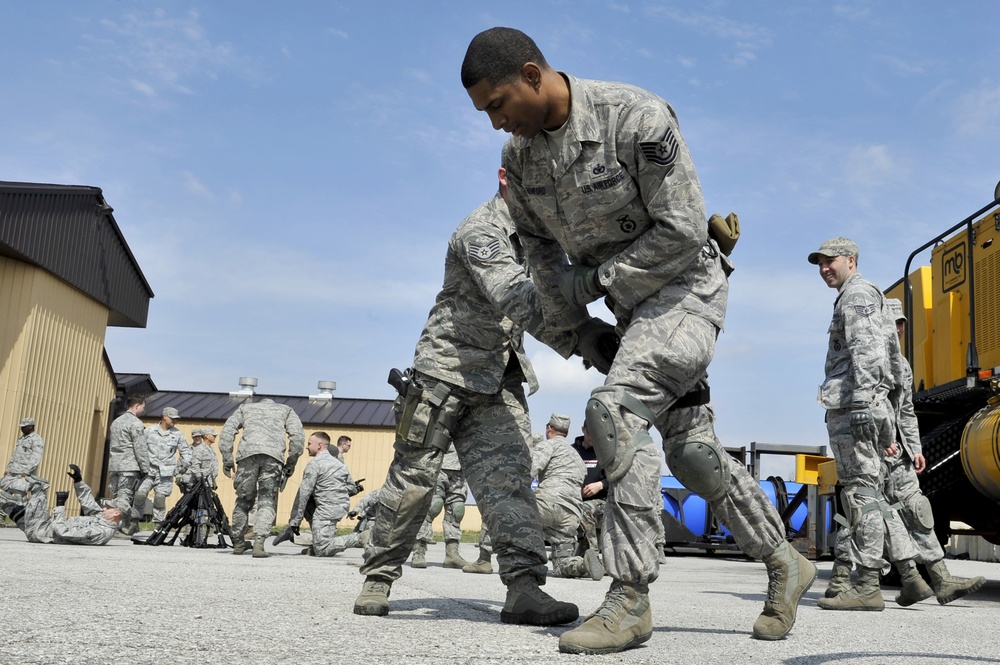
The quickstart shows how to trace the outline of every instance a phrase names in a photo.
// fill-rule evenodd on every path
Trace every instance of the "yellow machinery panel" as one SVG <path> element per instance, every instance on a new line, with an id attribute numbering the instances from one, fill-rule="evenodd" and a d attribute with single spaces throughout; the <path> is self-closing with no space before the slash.
<path id="1" fill-rule="evenodd" d="M 795 457 L 796 466 L 795 471 L 795 482 L 807 485 L 815 485 L 819 484 L 819 465 L 824 462 L 830 461 L 830 457 L 806 454 L 796 454 Z"/>
<path id="2" fill-rule="evenodd" d="M 922 381 L 925 388 L 934 385 L 933 362 L 933 346 L 931 342 L 932 328 L 932 300 L 933 292 L 930 266 L 921 266 L 909 274 L 912 292 L 912 311 L 905 311 L 909 327 L 912 331 L 915 353 L 906 355 L 912 358 L 912 366 L 915 386 L 919 388 Z M 899 299 L 905 305 L 903 294 L 903 284 L 901 280 L 886 293 L 886 297 Z"/>
<path id="3" fill-rule="evenodd" d="M 931 333 L 935 344 L 930 373 L 924 376 L 926 389 L 966 377 L 968 346 L 970 342 L 970 287 L 975 281 L 976 321 L 976 346 L 980 368 L 1000 367 L 1000 310 L 997 306 L 1000 289 L 1000 220 L 997 214 L 990 214 L 973 224 L 972 242 L 964 229 L 932 250 L 932 298 Z"/>

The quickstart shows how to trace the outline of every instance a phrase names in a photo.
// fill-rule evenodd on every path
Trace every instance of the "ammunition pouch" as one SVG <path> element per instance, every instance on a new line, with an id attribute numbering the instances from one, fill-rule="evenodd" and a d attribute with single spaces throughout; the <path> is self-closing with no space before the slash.
<path id="1" fill-rule="evenodd" d="M 433 447 L 447 452 L 452 440 L 451 431 L 457 422 L 462 406 L 461 401 L 452 392 L 452 386 L 440 380 L 432 390 L 425 389 L 415 380 L 409 384 L 406 395 L 402 402 L 401 415 L 397 423 L 396 435 L 398 439 L 417 447 Z"/>
<path id="2" fill-rule="evenodd" d="M 625 476 L 632 464 L 637 446 L 637 440 L 643 434 L 651 440 L 646 430 L 638 431 L 626 445 L 621 442 L 625 427 L 621 414 L 621 409 L 627 410 L 651 425 L 654 421 L 654 414 L 638 400 L 620 389 L 603 387 L 594 390 L 586 408 L 585 422 L 599 463 L 604 470 L 609 481 L 616 482 Z"/>
<path id="3" fill-rule="evenodd" d="M 730 457 L 715 438 L 713 426 L 705 426 L 686 432 L 680 436 L 682 440 L 675 444 L 669 441 L 665 442 L 665 448 L 670 451 L 666 460 L 669 468 L 673 474 L 684 487 L 710 502 L 720 499 L 727 494 L 730 475 Z"/>

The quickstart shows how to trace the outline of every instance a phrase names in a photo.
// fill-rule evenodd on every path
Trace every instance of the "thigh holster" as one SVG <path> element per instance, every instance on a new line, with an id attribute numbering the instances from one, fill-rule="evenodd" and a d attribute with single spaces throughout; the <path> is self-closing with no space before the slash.
<path id="1" fill-rule="evenodd" d="M 457 422 L 462 403 L 449 384 L 439 381 L 431 391 L 424 388 L 415 380 L 409 384 L 405 397 L 399 397 L 402 401 L 396 432 L 399 439 L 417 447 L 434 447 L 446 452 L 451 444 L 451 432 Z"/>

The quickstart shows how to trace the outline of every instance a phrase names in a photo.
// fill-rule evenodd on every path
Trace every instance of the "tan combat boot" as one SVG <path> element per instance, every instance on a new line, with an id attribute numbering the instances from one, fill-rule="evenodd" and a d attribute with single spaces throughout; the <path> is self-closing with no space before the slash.
<path id="1" fill-rule="evenodd" d="M 446 555 L 443 564 L 444 568 L 462 569 L 471 563 L 463 558 L 459 552 L 459 541 L 446 541 Z"/>
<path id="2" fill-rule="evenodd" d="M 254 537 L 252 556 L 255 558 L 266 558 L 270 555 L 264 550 L 264 543 L 267 537 L 258 535 Z"/>
<path id="3" fill-rule="evenodd" d="M 815 566 L 792 547 L 788 541 L 783 542 L 769 555 L 764 560 L 768 575 L 768 590 L 764 608 L 753 626 L 753 637 L 762 640 L 779 640 L 785 638 L 795 623 L 798 604 L 815 579 L 817 572 Z"/>
<path id="4" fill-rule="evenodd" d="M 931 597 L 934 593 L 921 576 L 912 558 L 904 561 L 899 561 L 894 564 L 901 577 L 902 585 L 901 592 L 895 597 L 895 601 L 898 605 L 906 607 Z"/>
<path id="5" fill-rule="evenodd" d="M 391 589 L 391 583 L 372 577 L 367 577 L 363 585 L 362 591 L 355 601 L 353 610 L 354 614 L 366 616 L 386 616 L 389 612 L 388 599 Z"/>
<path id="6" fill-rule="evenodd" d="M 943 559 L 926 565 L 931 579 L 931 585 L 939 603 L 944 605 L 980 589 L 985 583 L 985 579 L 981 576 L 966 579 L 951 576 Z"/>
<path id="7" fill-rule="evenodd" d="M 427 568 L 426 557 L 427 544 L 421 541 L 417 541 L 414 545 L 412 552 L 410 563 L 411 568 L 422 569 Z"/>
<path id="8" fill-rule="evenodd" d="M 559 638 L 559 652 L 575 654 L 605 654 L 619 652 L 639 645 L 650 639 L 652 632 L 652 615 L 648 595 L 648 585 L 634 585 L 615 580 L 612 584 L 602 604 L 578 627 L 564 633 Z"/>
<path id="9" fill-rule="evenodd" d="M 237 541 L 234 538 L 233 554 L 237 555 L 241 555 L 249 549 L 251 548 L 251 544 L 244 539 Z"/>
<path id="10" fill-rule="evenodd" d="M 576 605 L 556 600 L 540 589 L 539 582 L 532 574 L 523 574 L 508 583 L 506 599 L 501 615 L 502 622 L 506 623 L 542 626 L 566 624 L 576 620 L 580 614 Z"/>
<path id="11" fill-rule="evenodd" d="M 852 586 L 851 582 L 852 564 L 850 561 L 844 561 L 836 559 L 833 565 L 830 582 L 825 592 L 825 598 L 833 598 L 849 590 Z"/>
<path id="12" fill-rule="evenodd" d="M 463 567 L 462 571 L 466 573 L 489 574 L 493 572 L 491 561 L 491 553 L 481 547 L 478 560 Z"/>
<path id="13" fill-rule="evenodd" d="M 823 598 L 818 601 L 819 607 L 823 609 L 849 611 L 883 611 L 885 606 L 884 599 L 880 591 L 879 569 L 867 568 L 858 566 L 858 583 L 849 590 L 833 598 Z"/>

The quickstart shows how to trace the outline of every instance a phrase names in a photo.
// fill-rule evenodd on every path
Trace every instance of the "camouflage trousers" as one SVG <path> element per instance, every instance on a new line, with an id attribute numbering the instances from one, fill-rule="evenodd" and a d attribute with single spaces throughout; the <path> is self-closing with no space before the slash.
<path id="1" fill-rule="evenodd" d="M 497 556 L 501 578 L 505 584 L 524 574 L 532 574 L 543 583 L 546 572 L 546 559 L 539 512 L 531 487 L 529 451 L 526 442 L 530 436 L 530 426 L 520 372 L 511 372 L 506 376 L 501 391 L 492 395 L 478 394 L 453 386 L 451 396 L 458 405 L 451 436 L 467 480 L 481 510 Z M 391 582 L 402 574 L 402 565 L 409 556 L 430 506 L 445 451 L 438 448 L 415 445 L 398 437 L 394 445 L 395 454 L 379 497 L 379 503 L 361 573 Z M 439 382 L 428 376 L 418 373 L 417 378 L 427 397 Z"/>
<path id="2" fill-rule="evenodd" d="M 592 549 L 599 552 L 601 548 L 600 541 L 600 534 L 603 523 L 606 501 L 603 499 L 593 499 L 591 500 L 584 500 L 582 504 L 581 525 L 581 530 L 586 541 L 587 549 Z"/>
<path id="3" fill-rule="evenodd" d="M 334 552 L 334 548 L 338 545 L 336 532 L 338 521 L 332 520 L 319 520 L 310 524 L 312 539 L 312 548 L 314 556 L 332 556 Z"/>
<path id="4" fill-rule="evenodd" d="M 149 491 L 154 491 L 153 510 L 153 520 L 156 524 L 165 520 L 166 508 L 166 498 L 172 494 L 174 483 L 173 475 L 161 476 L 154 470 L 152 474 L 143 478 L 136 489 L 133 501 L 131 515 L 133 520 L 138 520 L 142 518 Z"/>
<path id="5" fill-rule="evenodd" d="M 535 492 L 541 518 L 544 537 L 551 547 L 551 557 L 553 570 L 556 575 L 565 576 L 562 567 L 569 558 L 575 556 L 577 534 L 579 530 L 582 511 L 582 501 L 577 487 L 560 487 L 552 489 L 541 487 Z"/>
<path id="6" fill-rule="evenodd" d="M 121 498 L 134 506 L 136 491 L 139 486 L 142 474 L 138 471 L 126 471 L 122 472 L 114 472 L 110 474 L 108 488 L 110 495 L 116 499 Z M 128 524 L 132 515 L 126 515 L 122 522 L 123 526 Z"/>
<path id="7" fill-rule="evenodd" d="M 889 566 L 882 554 L 891 549 L 890 558 L 897 560 L 912 558 L 913 548 L 900 521 L 890 511 L 883 492 L 882 451 L 877 443 L 855 440 L 850 428 L 850 409 L 829 409 L 826 420 L 831 449 L 835 459 L 839 482 L 842 486 L 841 499 L 849 526 L 842 528 L 836 547 L 838 559 L 849 560 L 856 565 L 888 572 Z"/>
<path id="8" fill-rule="evenodd" d="M 884 492 L 889 503 L 897 507 L 898 515 L 915 549 L 915 558 L 918 563 L 926 564 L 935 562 L 944 558 L 944 551 L 934 531 L 934 522 L 930 504 L 921 491 L 917 474 L 909 457 L 901 451 L 894 456 L 884 458 L 885 468 Z"/>
<path id="9" fill-rule="evenodd" d="M 22 506 L 26 504 L 28 492 L 30 486 L 35 477 L 10 474 L 5 474 L 0 480 L 0 505 L 7 505 L 12 504 Z"/>
<path id="10" fill-rule="evenodd" d="M 675 308 L 661 293 L 640 304 L 633 313 L 604 386 L 595 390 L 591 397 L 620 404 L 627 394 L 651 410 L 667 456 L 682 446 L 698 444 L 714 449 L 723 470 L 719 495 L 705 498 L 722 524 L 727 527 L 744 553 L 755 558 L 767 556 L 785 540 L 785 532 L 779 514 L 742 463 L 725 463 L 730 459 L 714 433 L 714 413 L 708 405 L 674 408 L 674 402 L 707 380 L 707 369 L 713 354 L 718 330 L 710 321 Z M 602 554 L 607 571 L 615 580 L 644 585 L 656 579 L 662 530 L 661 455 L 647 431 L 650 423 L 624 408 L 612 410 L 619 450 L 634 448 L 634 459 L 624 476 L 610 486 L 605 508 Z M 595 428 L 587 426 L 593 437 Z"/>
<path id="11" fill-rule="evenodd" d="M 231 532 L 239 540 L 246 531 L 248 523 L 248 513 L 256 507 L 253 523 L 253 532 L 255 537 L 269 536 L 271 527 L 275 523 L 277 498 L 279 490 L 279 480 L 283 465 L 275 458 L 262 454 L 256 454 L 238 461 L 234 481 L 236 497 L 231 526 Z"/>
<path id="12" fill-rule="evenodd" d="M 433 496 L 430 509 L 417 537 L 419 541 L 430 544 L 434 542 L 432 523 L 442 508 L 444 512 L 443 529 L 445 541 L 461 541 L 462 535 L 461 523 L 464 513 L 467 494 L 464 477 L 461 470 L 443 470 L 439 472 L 438 480 Z"/>

